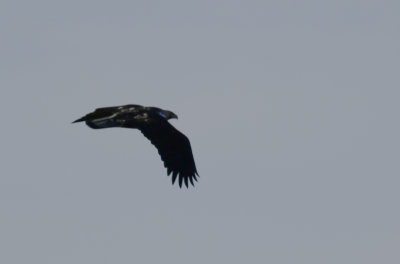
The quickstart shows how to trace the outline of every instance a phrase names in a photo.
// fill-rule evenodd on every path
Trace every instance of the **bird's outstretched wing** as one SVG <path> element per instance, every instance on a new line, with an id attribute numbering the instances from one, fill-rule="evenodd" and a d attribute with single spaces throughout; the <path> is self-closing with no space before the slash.
<path id="1" fill-rule="evenodd" d="M 126 121 L 131 116 L 135 116 L 143 107 L 139 105 L 123 105 L 125 106 L 107 107 L 99 108 L 95 109 L 95 111 L 88 114 L 72 122 L 73 123 L 85 121 L 88 126 L 95 129 L 105 128 L 109 127 L 122 126 L 123 121 Z M 135 128 L 132 124 L 131 128 Z"/>
<path id="2" fill-rule="evenodd" d="M 139 128 L 146 138 L 148 138 L 157 149 L 164 163 L 164 165 L 167 169 L 167 173 L 169 176 L 172 172 L 172 182 L 173 184 L 178 176 L 179 180 L 179 186 L 181 187 L 183 181 L 188 188 L 189 182 L 194 185 L 193 180 L 197 181 L 196 175 L 198 176 L 194 160 L 190 143 L 188 138 L 174 127 L 166 120 L 160 117 L 154 116 L 146 125 Z"/>
<path id="3" fill-rule="evenodd" d="M 104 108 L 99 108 L 95 109 L 95 111 L 88 114 L 72 122 L 74 123 L 83 121 L 99 119 L 104 118 L 111 116 L 116 113 L 120 111 L 118 110 L 122 107 L 102 107 Z"/>

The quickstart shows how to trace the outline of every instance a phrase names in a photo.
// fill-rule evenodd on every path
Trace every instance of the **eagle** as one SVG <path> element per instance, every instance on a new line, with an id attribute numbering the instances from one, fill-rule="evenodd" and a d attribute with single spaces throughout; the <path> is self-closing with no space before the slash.
<path id="1" fill-rule="evenodd" d="M 178 177 L 180 186 L 181 188 L 183 181 L 188 189 L 189 183 L 194 186 L 193 180 L 197 181 L 196 174 L 199 178 L 195 164 L 189 139 L 168 122 L 169 119 L 178 119 L 177 115 L 171 111 L 165 110 L 155 107 L 149 107 L 132 104 L 128 105 L 98 108 L 93 112 L 89 113 L 71 123 L 84 122 L 91 128 L 98 129 L 116 127 L 139 129 L 145 137 L 149 139 L 152 144 L 156 147 L 167 170 L 168 177 L 172 172 L 172 183 L 173 185 Z"/>

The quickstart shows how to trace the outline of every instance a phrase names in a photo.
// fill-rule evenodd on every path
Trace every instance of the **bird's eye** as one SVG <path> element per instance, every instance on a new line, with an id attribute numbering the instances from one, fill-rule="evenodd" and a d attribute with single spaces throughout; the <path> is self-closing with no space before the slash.
<path id="1" fill-rule="evenodd" d="M 160 111 L 160 112 L 157 113 L 164 118 L 168 118 L 167 117 L 164 113 Z"/>

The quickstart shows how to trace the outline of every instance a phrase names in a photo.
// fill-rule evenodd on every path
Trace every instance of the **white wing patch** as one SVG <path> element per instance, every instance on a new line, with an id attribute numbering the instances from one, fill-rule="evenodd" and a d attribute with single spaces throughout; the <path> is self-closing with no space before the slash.
<path id="1" fill-rule="evenodd" d="M 118 113 L 115 113 L 110 116 L 109 116 L 102 118 L 98 118 L 91 121 L 97 122 L 100 122 L 106 120 L 111 119 L 117 116 Z"/>
<path id="2" fill-rule="evenodd" d="M 104 128 L 112 126 L 115 121 L 115 120 L 112 119 L 117 116 L 117 113 L 116 113 L 109 116 L 102 118 L 98 118 L 91 121 L 94 124 L 100 128 Z"/>

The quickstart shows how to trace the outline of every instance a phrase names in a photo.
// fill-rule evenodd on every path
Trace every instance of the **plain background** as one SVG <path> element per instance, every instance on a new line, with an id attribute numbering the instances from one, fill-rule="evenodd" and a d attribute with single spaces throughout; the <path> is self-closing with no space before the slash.
<path id="1" fill-rule="evenodd" d="M 1 116 L 0 159 L 0 262 L 5 264 L 136 263 L 342 263 L 400 263 L 399 160 L 400 156 L 399 121 L 400 1 L 341 0 L 337 1 L 227 1 L 215 0 L 193 1 L 76 1 L 5 1 L 0 3 L 0 104 Z M 179 117 L 173 124 L 190 138 L 201 178 L 194 189 L 172 186 L 155 148 L 136 130 L 122 129 L 93 130 L 83 125 L 69 123 L 97 107 L 120 105 L 130 103 L 157 106 L 174 111 Z"/>

